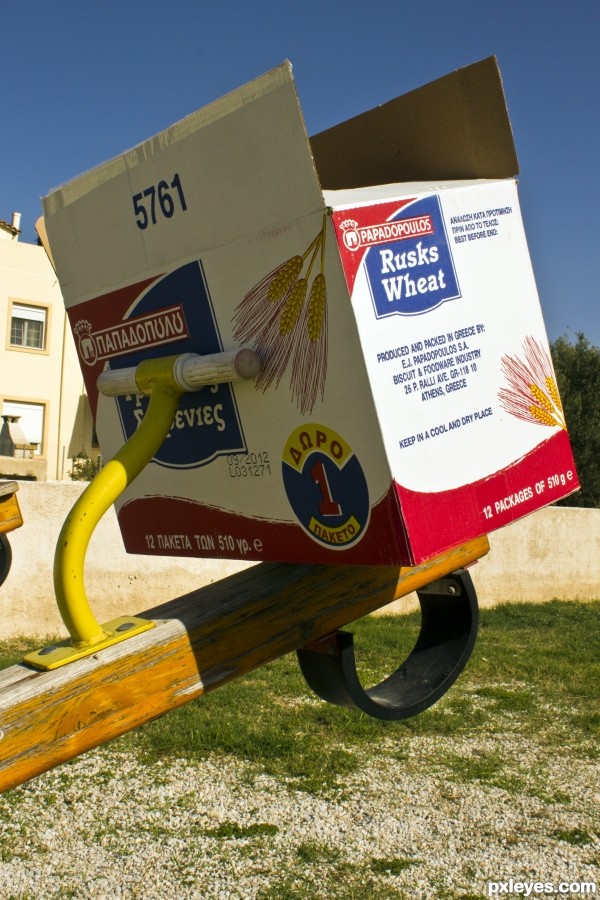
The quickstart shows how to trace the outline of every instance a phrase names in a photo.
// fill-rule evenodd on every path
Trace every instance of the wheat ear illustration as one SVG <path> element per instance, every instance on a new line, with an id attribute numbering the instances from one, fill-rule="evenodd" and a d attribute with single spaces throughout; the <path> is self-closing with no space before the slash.
<path id="1" fill-rule="evenodd" d="M 239 342 L 252 345 L 261 360 L 262 368 L 255 382 L 256 388 L 264 392 L 272 386 L 277 388 L 291 360 L 291 386 L 292 398 L 303 414 L 312 410 L 319 395 L 323 398 L 327 365 L 327 289 L 324 271 L 326 220 L 324 215 L 322 228 L 302 255 L 293 256 L 268 274 L 247 293 L 235 310 L 233 336 Z M 311 275 L 318 259 L 319 271 L 311 281 Z"/>
<path id="2" fill-rule="evenodd" d="M 549 354 L 543 345 L 528 335 L 524 342 L 524 359 L 505 355 L 501 362 L 501 369 L 509 385 L 498 392 L 500 403 L 507 412 L 524 421 L 536 424 L 566 429 L 564 413 L 560 399 Z"/>

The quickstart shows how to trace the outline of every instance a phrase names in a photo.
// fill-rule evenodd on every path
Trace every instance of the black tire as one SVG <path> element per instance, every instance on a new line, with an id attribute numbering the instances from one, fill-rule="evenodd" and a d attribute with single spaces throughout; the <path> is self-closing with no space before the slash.
<path id="1" fill-rule="evenodd" d="M 12 551 L 6 534 L 0 534 L 0 586 L 2 585 L 8 575 L 12 561 Z"/>
<path id="2" fill-rule="evenodd" d="M 445 694 L 465 667 L 475 644 L 479 618 L 477 596 L 468 571 L 459 570 L 417 590 L 421 611 L 421 630 L 414 648 L 397 670 L 379 684 L 366 690 L 361 686 L 356 668 L 352 633 L 338 630 L 321 641 L 318 648 L 296 650 L 302 673 L 310 688 L 321 698 L 337 705 L 359 709 L 377 719 L 392 721 L 405 719 L 423 712 Z"/>

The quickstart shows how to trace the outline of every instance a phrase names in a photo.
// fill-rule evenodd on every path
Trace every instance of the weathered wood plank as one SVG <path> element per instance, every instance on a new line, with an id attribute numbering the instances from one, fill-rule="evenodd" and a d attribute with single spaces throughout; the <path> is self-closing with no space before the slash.
<path id="1" fill-rule="evenodd" d="M 489 548 L 487 539 L 481 537 L 415 568 L 319 566 L 276 564 L 261 564 L 141 614 L 156 621 L 156 628 L 94 655 L 49 672 L 36 672 L 21 664 L 0 672 L 0 792 L 5 791 L 57 765 L 134 728 L 366 614 L 485 555 Z"/>

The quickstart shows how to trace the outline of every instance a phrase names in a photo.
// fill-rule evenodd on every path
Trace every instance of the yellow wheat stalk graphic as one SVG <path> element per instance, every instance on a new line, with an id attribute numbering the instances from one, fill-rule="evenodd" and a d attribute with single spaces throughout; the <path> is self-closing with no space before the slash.
<path id="1" fill-rule="evenodd" d="M 295 282 L 288 295 L 280 317 L 279 326 L 281 335 L 286 335 L 291 332 L 298 318 L 306 297 L 308 283 L 306 279 L 302 278 Z"/>
<path id="2" fill-rule="evenodd" d="M 500 390 L 498 394 L 501 404 L 506 411 L 522 420 L 541 425 L 566 429 L 564 413 L 554 375 L 551 359 L 544 346 L 528 335 L 524 343 L 524 359 L 507 356 L 502 357 L 501 368 L 509 386 Z"/>
<path id="3" fill-rule="evenodd" d="M 273 278 L 269 285 L 267 294 L 269 302 L 274 302 L 281 299 L 285 296 L 294 284 L 300 273 L 304 261 L 302 256 L 295 256 L 286 262 L 273 273 Z"/>
<path id="4" fill-rule="evenodd" d="M 273 385 L 277 388 L 291 360 L 290 382 L 293 400 L 303 414 L 312 410 L 318 396 L 323 397 L 327 365 L 327 293 L 324 265 L 326 219 L 324 216 L 322 228 L 302 255 L 293 256 L 267 275 L 246 294 L 234 312 L 234 338 L 241 343 L 251 345 L 261 359 L 262 369 L 255 382 L 256 387 L 264 392 Z M 311 280 L 311 275 L 318 260 L 320 270 Z"/>
<path id="5" fill-rule="evenodd" d="M 327 294 L 325 276 L 321 273 L 314 277 L 309 297 L 308 314 L 308 320 L 307 324 L 309 337 L 312 343 L 318 340 L 322 330 L 326 309 Z"/>

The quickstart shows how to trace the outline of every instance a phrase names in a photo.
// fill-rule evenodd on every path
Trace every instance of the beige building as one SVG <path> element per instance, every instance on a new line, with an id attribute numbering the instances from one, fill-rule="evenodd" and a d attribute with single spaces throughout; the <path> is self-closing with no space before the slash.
<path id="1" fill-rule="evenodd" d="M 74 457 L 83 450 L 92 458 L 99 453 L 93 441 L 93 425 L 82 377 L 57 278 L 42 247 L 20 241 L 20 215 L 14 212 L 11 223 L 0 220 L 0 417 L 0 478 L 10 476 L 34 476 L 39 480 L 68 480 Z"/>

